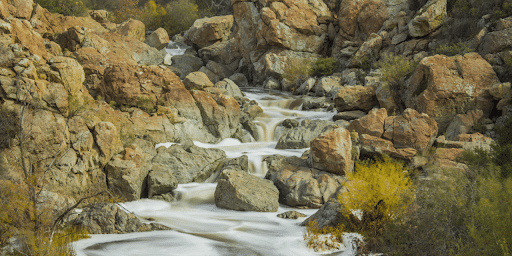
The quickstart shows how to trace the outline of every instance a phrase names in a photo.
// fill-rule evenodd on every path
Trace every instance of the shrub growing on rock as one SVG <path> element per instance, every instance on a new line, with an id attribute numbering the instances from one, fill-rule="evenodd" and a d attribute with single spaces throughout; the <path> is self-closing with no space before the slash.
<path id="1" fill-rule="evenodd" d="M 284 69 L 284 73 L 282 74 L 282 78 L 289 81 L 290 82 L 295 85 L 299 85 L 303 83 L 311 74 L 311 62 L 304 60 L 300 61 L 296 60 L 288 64 Z"/>
<path id="2" fill-rule="evenodd" d="M 380 75 L 382 78 L 382 80 L 392 85 L 397 85 L 402 77 L 409 75 L 413 72 L 418 64 L 418 62 L 410 59 L 404 56 L 384 55 L 376 64 L 380 71 Z"/>
<path id="3" fill-rule="evenodd" d="M 53 13 L 57 13 L 69 16 L 88 16 L 88 9 L 81 0 L 35 0 L 34 2 L 40 5 L 45 8 L 49 11 Z"/>
<path id="4" fill-rule="evenodd" d="M 311 71 L 311 75 L 316 76 L 326 76 L 331 75 L 335 72 L 339 70 L 341 65 L 339 61 L 334 58 L 331 57 L 327 58 L 321 58 L 316 61 L 312 64 Z"/>
<path id="5" fill-rule="evenodd" d="M 467 53 L 473 52 L 473 50 L 469 47 L 469 43 L 467 42 L 457 42 L 459 43 L 449 44 L 445 44 L 438 47 L 435 51 L 436 54 L 441 54 L 449 56 L 462 55 L 466 54 Z"/>

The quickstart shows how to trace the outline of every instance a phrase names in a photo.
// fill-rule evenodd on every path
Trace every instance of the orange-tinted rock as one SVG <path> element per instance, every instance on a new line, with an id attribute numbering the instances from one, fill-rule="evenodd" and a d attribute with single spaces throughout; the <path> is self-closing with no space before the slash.
<path id="1" fill-rule="evenodd" d="M 367 134 L 379 138 L 383 135 L 384 131 L 384 123 L 387 116 L 387 111 L 383 107 L 379 109 L 373 109 L 365 116 L 361 118 L 355 120 L 351 122 L 347 129 L 347 130 L 351 131 L 355 131 L 359 134 Z"/>
<path id="2" fill-rule="evenodd" d="M 144 42 L 145 38 L 145 27 L 144 23 L 138 20 L 130 19 L 120 24 L 115 31 L 117 33 L 124 36 L 130 37 L 139 41 Z"/>
<path id="3" fill-rule="evenodd" d="M 323 133 L 312 141 L 310 146 L 311 150 L 308 161 L 312 167 L 332 173 L 342 175 L 352 170 L 353 161 L 351 160 L 352 143 L 349 131 L 342 128 L 336 128 L 338 129 Z"/>
<path id="4" fill-rule="evenodd" d="M 427 114 L 432 118 L 436 120 L 439 126 L 439 132 L 444 132 L 453 118 L 458 114 L 464 114 L 473 109 L 481 109 L 484 113 L 484 117 L 489 116 L 494 106 L 492 100 L 492 96 L 488 93 L 488 89 L 495 84 L 499 83 L 497 76 L 490 64 L 477 53 L 472 53 L 462 56 L 449 57 L 442 55 L 437 55 L 430 57 L 424 58 L 420 63 L 411 77 L 407 82 L 406 89 L 402 97 L 407 108 L 415 108 L 418 112 Z"/>
<path id="5" fill-rule="evenodd" d="M 417 150 L 412 148 L 401 148 L 397 149 L 394 147 L 392 142 L 381 138 L 375 137 L 367 134 L 363 134 L 359 136 L 359 140 L 361 145 L 361 155 L 372 157 L 380 157 L 386 155 L 391 157 L 409 161 L 417 154 Z"/>
<path id="6" fill-rule="evenodd" d="M 392 118 L 385 119 L 385 131 L 383 135 L 383 139 L 391 140 L 396 148 L 413 148 L 421 152 L 423 152 L 431 146 L 437 135 L 438 129 L 436 121 L 425 114 L 419 114 L 416 110 L 410 109 L 406 109 L 402 115 Z"/>
<path id="7" fill-rule="evenodd" d="M 195 21 L 191 28 L 185 32 L 184 38 L 192 43 L 199 48 L 202 48 L 213 44 L 217 42 L 227 41 L 231 32 L 231 27 L 233 26 L 234 18 L 232 15 L 228 15 L 224 16 L 216 16 L 211 18 L 207 18 L 199 19 Z"/>

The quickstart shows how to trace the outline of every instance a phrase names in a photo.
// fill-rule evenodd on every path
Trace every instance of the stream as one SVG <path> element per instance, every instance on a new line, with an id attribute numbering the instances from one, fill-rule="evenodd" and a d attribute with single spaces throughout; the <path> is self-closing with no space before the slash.
<path id="1" fill-rule="evenodd" d="M 306 228 L 298 225 L 306 218 L 295 220 L 278 218 L 277 214 L 292 210 L 296 210 L 309 216 L 315 213 L 318 209 L 296 209 L 281 204 L 277 212 L 264 213 L 260 212 L 242 212 L 217 208 L 214 201 L 214 193 L 217 183 L 191 183 L 189 184 L 180 184 L 174 192 L 177 200 L 171 203 L 163 201 L 145 199 L 123 203 L 124 208 L 143 218 L 150 218 L 173 229 L 169 231 L 161 231 L 107 235 L 92 235 L 91 238 L 77 241 L 73 245 L 78 256 L 153 255 L 275 255 L 314 255 L 321 254 L 307 248 L 303 238 Z M 249 173 L 263 178 L 267 170 L 261 162 L 265 156 L 277 154 L 288 156 L 300 156 L 308 149 L 279 150 L 274 148 L 281 133 L 279 125 L 284 119 L 290 118 L 299 120 L 312 119 L 332 120 L 334 112 L 301 111 L 302 99 L 282 93 L 276 94 L 253 88 L 241 88 L 249 99 L 257 101 L 265 112 L 254 121 L 258 125 L 260 141 L 242 143 L 236 139 L 226 139 L 217 144 L 194 142 L 197 146 L 207 148 L 217 148 L 225 151 L 228 158 L 232 158 L 247 155 L 249 159 Z M 349 249 L 326 253 L 330 255 L 353 255 L 350 245 Z M 173 143 L 163 143 L 155 146 L 169 146 Z"/>

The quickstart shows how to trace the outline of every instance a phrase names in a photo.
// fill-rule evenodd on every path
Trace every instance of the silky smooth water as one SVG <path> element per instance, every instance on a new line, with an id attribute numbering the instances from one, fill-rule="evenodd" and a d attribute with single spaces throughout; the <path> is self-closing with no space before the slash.
<path id="1" fill-rule="evenodd" d="M 192 255 L 313 255 L 318 254 L 307 248 L 303 239 L 305 228 L 299 225 L 305 218 L 295 220 L 278 218 L 276 214 L 291 210 L 296 210 L 309 216 L 317 211 L 314 209 L 295 209 L 282 205 L 275 213 L 244 212 L 221 209 L 215 206 L 213 195 L 216 187 L 216 183 L 193 183 L 189 184 L 180 184 L 174 192 L 177 200 L 172 203 L 147 199 L 124 203 L 125 208 L 143 218 L 151 218 L 158 222 L 171 228 L 173 230 L 113 235 L 94 235 L 89 239 L 81 240 L 74 243 L 77 255 Z M 288 156 L 301 156 L 306 149 L 286 150 L 274 149 L 277 143 L 276 128 L 285 118 L 308 119 L 331 119 L 335 112 L 309 112 L 300 110 L 301 100 L 285 95 L 270 95 L 266 93 L 248 91 L 245 96 L 257 101 L 264 111 L 264 115 L 256 119 L 262 140 L 257 142 L 243 143 L 235 139 L 226 139 L 217 144 L 194 142 L 197 146 L 207 148 L 217 148 L 225 151 L 228 158 L 247 155 L 250 163 L 250 173 L 262 177 L 266 174 L 266 170 L 262 165 L 262 159 L 266 156 L 276 154 Z M 350 245 L 348 249 L 328 253 L 334 255 L 354 255 Z M 155 146 L 169 146 L 173 143 L 163 143 Z"/>

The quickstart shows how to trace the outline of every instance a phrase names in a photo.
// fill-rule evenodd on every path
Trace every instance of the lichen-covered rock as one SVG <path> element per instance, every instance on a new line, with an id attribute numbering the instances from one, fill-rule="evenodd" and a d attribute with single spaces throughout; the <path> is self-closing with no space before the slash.
<path id="1" fill-rule="evenodd" d="M 439 132 L 444 132 L 453 118 L 458 114 L 464 114 L 473 109 L 481 109 L 484 113 L 484 117 L 488 117 L 493 109 L 494 105 L 492 97 L 487 90 L 494 85 L 500 83 L 491 65 L 477 53 L 470 53 L 463 56 L 448 57 L 443 55 L 437 55 L 425 58 L 421 61 L 411 77 L 406 83 L 405 90 L 402 97 L 405 103 L 406 107 L 414 109 L 421 113 L 427 114 L 437 122 L 439 127 Z"/>
<path id="2" fill-rule="evenodd" d="M 345 181 L 343 177 L 330 173 L 312 168 L 308 168 L 305 160 L 291 159 L 283 159 L 267 157 L 264 161 L 269 169 L 265 177 L 273 182 L 279 191 L 279 202 L 294 207 L 320 208 L 335 192 L 337 188 L 342 185 Z M 280 160 L 284 163 L 279 163 Z"/>
<path id="3" fill-rule="evenodd" d="M 77 215 L 73 213 L 68 219 L 69 224 L 85 228 L 90 234 L 119 234 L 135 232 L 140 232 L 158 230 L 169 230 L 169 228 L 157 223 L 146 224 L 142 223 L 134 214 L 125 212 L 125 211 L 115 204 L 105 203 L 95 203 L 97 204 L 92 204 L 83 208 L 81 213 Z"/>
<path id="4" fill-rule="evenodd" d="M 150 46 L 156 48 L 160 50 L 166 47 L 169 43 L 169 36 L 166 31 L 166 30 L 162 28 L 158 28 L 158 29 L 154 31 L 148 36 L 144 42 Z"/>
<path id="5" fill-rule="evenodd" d="M 385 108 L 381 108 L 379 109 L 372 109 L 367 115 L 353 121 L 350 124 L 347 128 L 347 130 L 356 132 L 359 134 L 367 134 L 379 138 L 383 135 L 384 131 L 384 123 L 387 117 L 387 112 Z"/>
<path id="6" fill-rule="evenodd" d="M 306 148 L 310 146 L 310 142 L 319 135 L 323 132 L 327 130 L 331 130 L 337 127 L 334 123 L 330 121 L 320 120 L 304 120 L 301 125 L 290 130 L 281 136 L 280 137 L 276 146 L 276 149 L 293 149 Z"/>
<path id="7" fill-rule="evenodd" d="M 431 33 L 442 25 L 444 17 L 447 15 L 446 8 L 447 4 L 447 0 L 429 0 L 418 12 L 416 16 L 410 21 L 408 25 L 409 29 L 409 34 L 413 37 L 421 37 Z"/>
<path id="8" fill-rule="evenodd" d="M 194 146 L 187 146 L 175 144 L 170 146 L 169 148 L 161 147 L 157 149 L 157 154 L 152 161 L 152 171 L 166 171 L 171 173 L 177 180 L 179 184 L 184 184 L 192 182 L 202 182 L 209 178 L 226 157 L 224 151 L 217 149 L 207 149 Z"/>
<path id="9" fill-rule="evenodd" d="M 233 170 L 224 170 L 221 175 L 216 188 L 214 196 L 217 207 L 234 210 L 243 211 L 273 212 L 277 211 L 279 205 L 278 201 L 279 195 L 278 189 L 273 185 L 271 181 L 260 178 L 247 173 Z"/>
<path id="10" fill-rule="evenodd" d="M 109 162 L 112 157 L 123 150 L 121 139 L 116 127 L 112 123 L 108 122 L 98 122 L 95 126 L 94 131 L 94 135 L 95 141 L 101 152 L 100 164 L 104 165 Z"/>
<path id="11" fill-rule="evenodd" d="M 145 27 L 144 23 L 138 20 L 130 19 L 126 21 L 125 21 L 119 25 L 115 31 L 118 34 L 136 39 L 142 42 L 144 42 L 145 38 Z"/>
<path id="12" fill-rule="evenodd" d="M 308 160 L 311 167 L 315 168 L 339 175 L 343 175 L 346 173 L 351 172 L 353 167 L 352 154 L 352 143 L 350 133 L 349 131 L 343 128 L 337 128 L 333 130 L 325 132 L 313 140 L 311 142 L 311 151 Z"/>
<path id="13" fill-rule="evenodd" d="M 446 139 L 451 140 L 455 139 L 458 135 L 467 134 L 476 123 L 481 119 L 483 115 L 483 111 L 479 110 L 473 110 L 465 114 L 458 114 L 450 123 L 446 131 Z"/>
<path id="14" fill-rule="evenodd" d="M 196 20 L 192 26 L 185 33 L 184 38 L 189 41 L 193 43 L 198 49 L 211 45 L 217 42 L 227 41 L 231 32 L 231 27 L 233 26 L 234 18 L 232 15 L 227 15 L 225 16 L 217 16 L 209 18 L 205 18 Z"/>
<path id="15" fill-rule="evenodd" d="M 201 90 L 207 87 L 212 87 L 214 84 L 210 80 L 206 74 L 198 71 L 199 72 L 193 72 L 187 75 L 183 81 L 183 83 L 188 90 L 197 89 Z"/>
<path id="16" fill-rule="evenodd" d="M 381 157 L 385 155 L 393 158 L 397 158 L 403 160 L 410 161 L 416 154 L 418 150 L 411 148 L 402 148 L 396 149 L 391 141 L 386 140 L 366 134 L 361 134 L 359 137 L 361 148 L 361 155 L 367 157 Z"/>
<path id="17" fill-rule="evenodd" d="M 374 106 L 379 105 L 375 94 L 375 88 L 371 87 L 359 86 L 344 86 L 339 91 L 334 100 L 336 107 L 339 112 L 357 110 L 370 111 Z"/>
<path id="18" fill-rule="evenodd" d="M 421 114 L 412 109 L 407 109 L 399 116 L 395 117 L 393 116 L 386 118 L 385 122 L 383 138 L 392 141 L 396 149 L 397 148 L 413 148 L 421 153 L 426 151 L 433 143 L 437 135 L 438 129 L 436 121 L 425 114 Z"/>
<path id="19" fill-rule="evenodd" d="M 148 189 L 148 198 L 152 198 L 156 196 L 163 195 L 172 192 L 178 185 L 178 181 L 172 174 L 169 170 L 157 169 L 158 170 L 153 170 L 149 172 L 147 180 L 148 184 L 147 183 Z"/>

